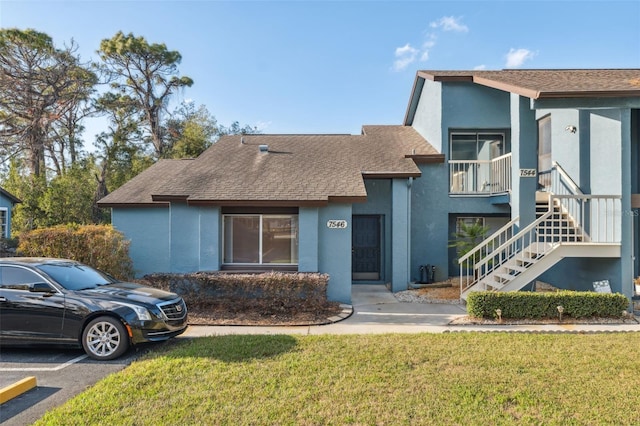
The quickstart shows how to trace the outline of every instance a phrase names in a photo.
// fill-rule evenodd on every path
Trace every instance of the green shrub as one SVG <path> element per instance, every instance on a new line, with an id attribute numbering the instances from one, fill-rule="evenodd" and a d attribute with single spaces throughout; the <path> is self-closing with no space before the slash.
<path id="1" fill-rule="evenodd" d="M 157 288 L 174 292 L 182 296 L 189 307 L 200 308 L 206 308 L 221 304 L 241 310 L 252 306 L 269 307 L 274 313 L 293 310 L 311 310 L 325 306 L 327 302 L 326 293 L 329 278 L 327 274 L 311 273 L 293 273 L 271 272 L 256 274 L 241 274 L 218 272 L 198 272 L 189 274 L 152 274 L 144 276 L 140 281 L 146 285 Z"/>
<path id="2" fill-rule="evenodd" d="M 497 318 L 496 310 L 500 309 L 502 319 L 532 319 L 559 318 L 558 306 L 562 306 L 563 310 L 562 316 L 574 318 L 603 317 L 621 317 L 623 312 L 628 308 L 630 302 L 626 296 L 618 293 L 609 294 L 605 293 L 570 291 L 548 292 L 502 292 L 481 291 L 470 293 L 467 299 L 467 311 L 470 316 L 476 318 Z"/>
<path id="3" fill-rule="evenodd" d="M 79 261 L 104 271 L 120 279 L 129 279 L 133 277 L 133 265 L 129 255 L 129 242 L 125 240 L 122 234 L 109 225 L 75 225 L 71 224 L 39 229 L 21 233 L 17 252 L 20 256 L 64 258 Z"/>

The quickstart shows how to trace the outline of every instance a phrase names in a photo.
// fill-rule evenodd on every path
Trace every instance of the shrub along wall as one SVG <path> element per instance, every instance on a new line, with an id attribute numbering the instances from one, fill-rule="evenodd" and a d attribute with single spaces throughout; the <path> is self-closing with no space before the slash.
<path id="1" fill-rule="evenodd" d="M 205 308 L 220 304 L 226 304 L 230 306 L 236 306 L 240 309 L 245 309 L 251 306 L 269 307 L 277 311 L 294 310 L 311 310 L 322 307 L 327 305 L 326 292 L 329 278 L 327 274 L 311 273 L 294 273 L 272 272 L 257 274 L 242 274 L 211 272 L 199 272 L 188 274 L 152 274 L 144 276 L 140 282 L 149 286 L 175 292 L 183 297 L 188 306 L 196 308 Z"/>
<path id="2" fill-rule="evenodd" d="M 500 309 L 502 319 L 530 319 L 559 318 L 558 306 L 562 307 L 562 316 L 574 318 L 603 317 L 622 317 L 630 303 L 627 297 L 618 293 L 609 294 L 605 293 L 570 291 L 546 292 L 539 293 L 533 292 L 502 292 L 481 291 L 470 293 L 467 299 L 467 311 L 469 316 L 477 318 L 497 318 L 496 310 Z"/>
<path id="3" fill-rule="evenodd" d="M 123 280 L 133 278 L 133 265 L 129 255 L 129 243 L 122 234 L 109 225 L 75 225 L 71 224 L 39 229 L 21 233 L 19 237 L 19 244 L 17 250 L 18 256 L 39 257 L 49 257 L 71 259 L 90 265 Z"/>

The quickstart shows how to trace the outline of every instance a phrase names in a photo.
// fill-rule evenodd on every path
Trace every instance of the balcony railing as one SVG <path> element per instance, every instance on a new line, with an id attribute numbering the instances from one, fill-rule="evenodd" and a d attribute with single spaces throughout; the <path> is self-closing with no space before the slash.
<path id="1" fill-rule="evenodd" d="M 491 160 L 453 160 L 449 161 L 450 173 L 450 194 L 499 194 L 511 191 L 511 152 Z"/>

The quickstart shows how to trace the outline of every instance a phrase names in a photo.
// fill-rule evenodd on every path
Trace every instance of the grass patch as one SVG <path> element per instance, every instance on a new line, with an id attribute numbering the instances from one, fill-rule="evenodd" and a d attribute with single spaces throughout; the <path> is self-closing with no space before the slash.
<path id="1" fill-rule="evenodd" d="M 176 341 L 104 380 L 46 415 L 35 424 L 176 425 L 198 424 L 235 425 L 277 424 L 282 425 L 352 424 L 357 425 L 435 424 L 496 425 L 529 424 L 562 425 L 604 425 L 637 424 L 640 420 L 637 409 L 640 404 L 640 358 L 635 351 L 640 345 L 640 333 L 616 334 L 551 334 L 457 333 L 447 334 L 316 336 L 263 335 L 255 336 L 224 336 Z"/>

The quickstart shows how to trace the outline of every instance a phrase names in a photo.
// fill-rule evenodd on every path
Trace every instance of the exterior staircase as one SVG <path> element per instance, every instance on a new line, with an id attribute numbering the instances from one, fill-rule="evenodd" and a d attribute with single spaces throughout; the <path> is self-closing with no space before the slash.
<path id="1" fill-rule="evenodd" d="M 538 193 L 536 197 L 536 220 L 522 229 L 518 228 L 519 218 L 514 219 L 460 259 L 460 273 L 461 297 L 464 301 L 471 291 L 516 291 L 523 288 L 565 257 L 620 257 L 620 226 L 614 219 L 620 216 L 620 196 L 598 196 L 582 194 L 564 172 L 564 180 L 574 187 L 567 189 L 568 184 L 561 181 L 556 184 L 554 189 L 562 194 L 550 192 Z"/>

